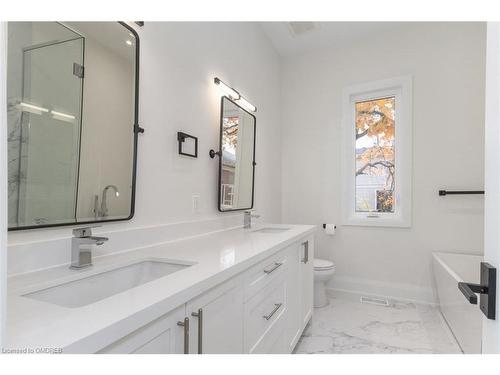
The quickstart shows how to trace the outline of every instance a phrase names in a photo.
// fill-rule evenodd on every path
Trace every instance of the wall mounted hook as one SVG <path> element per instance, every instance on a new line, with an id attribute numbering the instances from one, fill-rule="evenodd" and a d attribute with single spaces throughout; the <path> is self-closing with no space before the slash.
<path id="1" fill-rule="evenodd" d="M 211 149 L 209 152 L 210 159 L 211 157 L 212 159 L 216 157 L 214 156 L 219 156 L 219 157 L 221 156 L 221 152 L 219 151 L 216 152 L 215 150 Z"/>

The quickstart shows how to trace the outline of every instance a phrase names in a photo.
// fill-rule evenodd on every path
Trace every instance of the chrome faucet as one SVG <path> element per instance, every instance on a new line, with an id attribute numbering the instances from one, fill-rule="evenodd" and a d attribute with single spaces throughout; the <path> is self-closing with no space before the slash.
<path id="1" fill-rule="evenodd" d="M 108 215 L 107 200 L 107 192 L 109 189 L 113 189 L 115 193 L 116 198 L 117 197 L 119 196 L 119 192 L 118 188 L 114 185 L 107 185 L 103 190 L 101 202 L 101 207 L 99 212 L 99 216 L 101 217 L 105 217 Z"/>
<path id="2" fill-rule="evenodd" d="M 101 245 L 109 239 L 106 237 L 100 237 L 92 236 L 91 230 L 90 226 L 85 228 L 79 228 L 73 230 L 73 234 L 71 250 L 71 262 L 70 269 L 80 269 L 88 267 L 92 265 L 92 245 Z M 83 249 L 81 245 L 87 245 Z"/>
<path id="3" fill-rule="evenodd" d="M 246 229 L 251 228 L 251 224 L 252 218 L 258 218 L 261 216 L 259 215 L 251 213 L 253 212 L 249 210 L 244 212 L 244 226 L 242 226 Z"/>

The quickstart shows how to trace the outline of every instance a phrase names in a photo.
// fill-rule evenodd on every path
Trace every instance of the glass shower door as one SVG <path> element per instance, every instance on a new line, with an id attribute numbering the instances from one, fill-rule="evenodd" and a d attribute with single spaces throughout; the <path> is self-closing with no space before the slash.
<path id="1" fill-rule="evenodd" d="M 22 102 L 18 105 L 22 112 L 21 125 L 21 138 L 19 172 L 19 182 L 18 225 L 24 225 L 75 221 L 76 202 L 78 186 L 78 172 L 80 143 L 83 77 L 84 38 L 78 37 L 70 40 L 50 42 L 23 49 Z"/>

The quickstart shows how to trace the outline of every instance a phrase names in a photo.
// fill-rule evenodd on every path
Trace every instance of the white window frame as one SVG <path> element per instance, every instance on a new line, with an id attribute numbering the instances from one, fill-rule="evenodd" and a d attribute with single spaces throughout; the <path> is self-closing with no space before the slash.
<path id="1" fill-rule="evenodd" d="M 343 225 L 394 227 L 411 227 L 412 191 L 412 76 L 403 76 L 389 79 L 359 84 L 347 87 L 343 90 L 342 123 L 342 165 L 343 197 L 342 201 Z M 355 102 L 377 99 L 394 96 L 396 104 L 395 121 L 395 199 L 396 205 L 393 213 L 368 212 L 356 212 L 355 172 Z"/>

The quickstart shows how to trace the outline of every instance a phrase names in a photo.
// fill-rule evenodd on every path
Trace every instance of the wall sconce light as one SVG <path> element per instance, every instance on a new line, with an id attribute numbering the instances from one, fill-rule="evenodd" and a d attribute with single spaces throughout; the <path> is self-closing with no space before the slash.
<path id="1" fill-rule="evenodd" d="M 251 112 L 256 112 L 257 108 L 247 100 L 243 97 L 240 97 L 240 99 L 234 101 L 237 103 L 237 104 Z"/>
<path id="2" fill-rule="evenodd" d="M 241 97 L 239 93 L 235 90 L 226 84 L 217 77 L 214 78 L 214 83 L 219 86 L 222 91 L 226 94 L 233 100 L 237 100 Z"/>
<path id="3" fill-rule="evenodd" d="M 234 89 L 226 84 L 221 80 L 217 77 L 215 77 L 214 80 L 214 84 L 218 85 L 222 91 L 239 105 L 247 110 L 252 112 L 256 112 L 257 108 L 251 103 L 249 101 L 239 94 L 239 92 Z"/>

